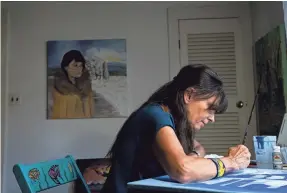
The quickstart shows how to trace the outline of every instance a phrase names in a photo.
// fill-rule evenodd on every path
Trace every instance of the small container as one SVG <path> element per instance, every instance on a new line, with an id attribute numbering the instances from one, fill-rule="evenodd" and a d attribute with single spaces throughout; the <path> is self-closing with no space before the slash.
<path id="1" fill-rule="evenodd" d="M 287 164 L 287 147 L 283 146 L 283 148 L 281 145 L 281 152 L 283 165 L 286 164 Z"/>
<path id="2" fill-rule="evenodd" d="M 253 136 L 254 148 L 256 163 L 258 168 L 265 169 L 273 169 L 273 161 L 272 157 L 273 151 L 273 146 L 276 146 L 277 137 L 275 136 Z"/>
<path id="3" fill-rule="evenodd" d="M 282 154 L 281 156 L 280 146 L 273 146 L 273 151 L 272 155 L 273 161 L 273 169 L 277 169 L 279 170 L 283 169 Z"/>

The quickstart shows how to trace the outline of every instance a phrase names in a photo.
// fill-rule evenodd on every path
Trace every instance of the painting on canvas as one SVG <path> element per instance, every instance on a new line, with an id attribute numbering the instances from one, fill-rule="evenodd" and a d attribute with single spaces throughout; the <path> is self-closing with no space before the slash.
<path id="1" fill-rule="evenodd" d="M 126 40 L 122 39 L 100 39 L 98 40 L 77 40 L 47 41 L 47 100 L 47 113 L 48 119 L 67 119 L 90 118 L 105 118 L 128 117 L 127 90 L 127 72 L 126 49 Z"/>
<path id="2" fill-rule="evenodd" d="M 76 160 L 76 163 L 85 181 L 86 182 L 91 193 L 100 193 L 101 190 L 106 180 L 109 173 L 111 164 L 111 160 L 108 158 L 96 158 L 92 159 L 80 159 Z M 73 190 L 74 193 L 82 193 L 86 192 L 84 188 L 80 179 L 76 179 Z"/>
<path id="3" fill-rule="evenodd" d="M 258 101 L 257 105 L 258 109 L 258 123 L 259 135 L 267 135 L 278 136 L 281 125 L 286 108 L 284 93 L 284 79 L 286 82 L 284 68 L 287 64 L 286 57 L 286 48 L 285 27 L 281 25 L 275 28 L 258 40 L 255 44 L 256 73 L 257 78 L 257 82 L 256 89 L 260 82 L 260 77 L 262 78 L 258 97 Z"/>

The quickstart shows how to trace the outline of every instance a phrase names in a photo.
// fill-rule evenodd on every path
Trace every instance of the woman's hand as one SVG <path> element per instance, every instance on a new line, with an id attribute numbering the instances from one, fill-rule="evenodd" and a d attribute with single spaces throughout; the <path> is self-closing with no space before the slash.
<path id="1" fill-rule="evenodd" d="M 250 159 L 251 155 L 247 147 L 243 145 L 237 145 L 237 146 L 229 148 L 228 155 L 228 156 L 221 158 L 221 159 L 226 167 L 226 172 L 229 172 L 235 170 L 243 169 L 248 167 L 250 163 Z"/>
<path id="2" fill-rule="evenodd" d="M 200 155 L 200 157 L 204 157 L 206 153 L 204 148 L 198 141 L 194 139 L 194 148 Z"/>
<path id="3" fill-rule="evenodd" d="M 229 148 L 228 154 L 228 158 L 230 158 L 232 162 L 235 167 L 235 169 L 241 169 L 246 168 L 248 167 L 250 163 L 250 159 L 251 155 L 247 147 L 243 145 L 237 145 L 237 146 Z"/>

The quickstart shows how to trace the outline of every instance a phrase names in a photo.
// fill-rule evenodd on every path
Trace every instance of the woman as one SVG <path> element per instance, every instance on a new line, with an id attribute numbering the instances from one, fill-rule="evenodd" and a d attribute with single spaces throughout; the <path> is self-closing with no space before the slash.
<path id="1" fill-rule="evenodd" d="M 223 84 L 217 74 L 205 65 L 189 65 L 182 68 L 178 74 L 174 79 L 163 86 L 157 91 L 137 110 L 129 117 L 119 132 L 115 141 L 108 154 L 112 162 L 110 172 L 101 193 L 124 193 L 133 191 L 127 189 L 127 182 L 164 175 L 168 175 L 173 179 L 181 183 L 185 183 L 204 180 L 222 176 L 227 172 L 244 168 L 248 166 L 250 162 L 250 152 L 245 146 L 241 145 L 230 148 L 227 156 L 219 159 L 208 159 L 204 158 L 194 150 L 194 146 L 201 147 L 199 143 L 194 140 L 194 133 L 198 131 L 210 122 L 214 122 L 214 115 L 218 113 L 223 113 L 227 108 L 227 100 L 223 88 Z"/>
<path id="2" fill-rule="evenodd" d="M 64 54 L 61 64 L 61 72 L 55 75 L 55 79 L 53 91 L 53 104 L 52 117 L 53 119 L 66 118 L 89 118 L 93 117 L 94 109 L 93 92 L 91 86 L 91 81 L 89 77 L 89 73 L 85 67 L 85 60 L 82 54 L 77 50 L 72 50 Z"/>

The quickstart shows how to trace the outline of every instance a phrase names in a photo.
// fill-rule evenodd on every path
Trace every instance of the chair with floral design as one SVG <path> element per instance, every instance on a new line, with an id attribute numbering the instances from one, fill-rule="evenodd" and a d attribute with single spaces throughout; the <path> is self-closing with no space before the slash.
<path id="1" fill-rule="evenodd" d="M 23 193 L 34 193 L 39 192 L 59 186 L 65 184 L 76 181 L 77 179 L 81 181 L 86 192 L 91 193 L 73 157 L 69 155 L 64 158 L 60 159 L 52 160 L 31 164 L 17 164 L 13 166 L 13 172 L 20 188 Z"/>

